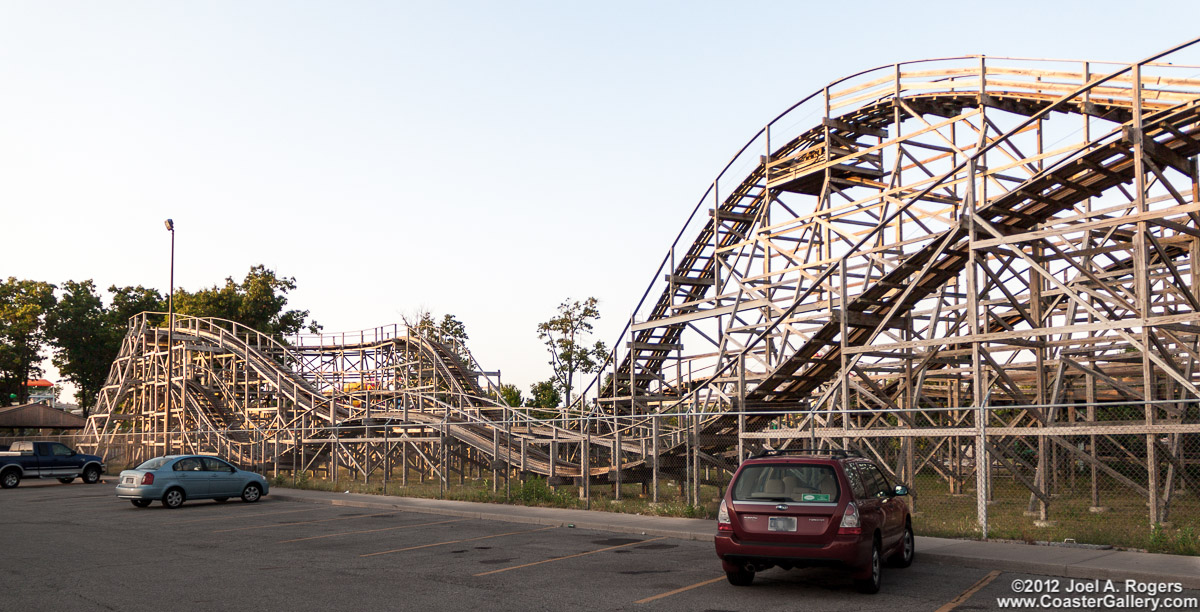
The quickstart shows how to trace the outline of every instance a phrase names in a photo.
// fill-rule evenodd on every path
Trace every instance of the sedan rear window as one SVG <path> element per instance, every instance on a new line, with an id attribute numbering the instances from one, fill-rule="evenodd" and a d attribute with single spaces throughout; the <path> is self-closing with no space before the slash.
<path id="1" fill-rule="evenodd" d="M 136 469 L 145 470 L 155 470 L 163 466 L 168 460 L 166 457 L 157 457 L 149 460 L 139 465 Z"/>
<path id="2" fill-rule="evenodd" d="M 733 486 L 733 501 L 744 501 L 835 502 L 838 498 L 839 490 L 838 481 L 832 467 L 825 465 L 774 464 L 749 465 L 742 470 Z"/>

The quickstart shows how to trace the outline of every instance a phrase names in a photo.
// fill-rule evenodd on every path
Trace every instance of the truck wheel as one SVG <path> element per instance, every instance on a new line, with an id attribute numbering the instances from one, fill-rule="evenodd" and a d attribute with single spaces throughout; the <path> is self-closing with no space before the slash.
<path id="1" fill-rule="evenodd" d="M 130 500 L 135 507 L 142 508 L 148 507 L 151 503 L 151 500 L 137 499 L 135 500 Z"/>
<path id="2" fill-rule="evenodd" d="M 82 477 L 83 482 L 87 484 L 96 484 L 100 479 L 100 471 L 98 467 L 90 466 L 84 470 Z"/>
<path id="3" fill-rule="evenodd" d="M 19 485 L 20 477 L 19 472 L 15 469 L 10 469 L 2 474 L 0 477 L 0 488 L 14 488 Z"/>
<path id="4" fill-rule="evenodd" d="M 59 481 L 64 484 L 68 484 L 74 481 L 73 477 L 70 478 L 64 477 L 62 478 L 58 478 Z"/>
<path id="5" fill-rule="evenodd" d="M 247 503 L 252 503 L 259 500 L 261 496 L 261 489 L 259 485 L 254 483 L 251 483 L 246 486 L 241 495 L 242 500 Z"/>
<path id="6" fill-rule="evenodd" d="M 163 506 L 169 509 L 174 509 L 179 507 L 183 504 L 185 497 L 183 490 L 176 488 L 171 488 L 163 495 L 162 502 Z"/>

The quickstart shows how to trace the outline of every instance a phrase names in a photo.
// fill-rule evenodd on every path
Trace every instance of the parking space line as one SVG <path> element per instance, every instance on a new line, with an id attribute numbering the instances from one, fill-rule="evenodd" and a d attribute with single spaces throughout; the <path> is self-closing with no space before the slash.
<path id="1" fill-rule="evenodd" d="M 650 597 L 635 601 L 634 604 L 642 604 L 650 602 L 700 587 L 712 584 L 724 579 L 724 577 L 722 576 L 680 588 L 674 590 Z"/>
<path id="2" fill-rule="evenodd" d="M 372 553 L 363 554 L 359 557 L 366 557 L 408 551 L 438 546 L 481 540 L 505 536 L 514 535 L 544 531 L 558 528 L 552 526 L 537 529 L 504 533 L 465 539 L 434 543 Z"/>
<path id="3" fill-rule="evenodd" d="M 228 520 L 231 518 L 252 518 L 264 516 L 271 516 L 303 512 L 311 512 L 321 508 L 312 508 L 310 509 L 305 509 L 244 515 L 237 515 L 223 514 L 219 516 L 206 518 L 162 523 L 162 525 L 178 525 L 195 523 Z"/>
<path id="4" fill-rule="evenodd" d="M 220 533 L 247 530 L 260 529 L 264 529 L 280 527 L 287 527 L 310 524 L 373 517 L 398 514 L 395 510 L 391 512 L 358 515 L 347 517 L 339 517 L 289 523 L 279 523 L 268 525 L 262 525 L 216 530 L 212 533 Z"/>
<path id="5" fill-rule="evenodd" d="M 384 528 L 343 532 L 300 538 L 279 541 L 278 543 L 288 543 L 311 540 L 357 534 L 378 532 L 401 529 L 437 525 L 464 521 L 469 519 L 464 518 L 460 519 L 456 519 L 397 526 Z"/>
<path id="6" fill-rule="evenodd" d="M 504 568 L 487 572 L 476 574 L 473 576 L 478 577 L 538 565 L 551 562 L 564 560 L 616 549 L 659 540 L 666 539 L 666 536 L 635 542 L 605 548 L 561 557 L 557 557 L 536 562 Z"/>
<path id="7" fill-rule="evenodd" d="M 1003 572 L 996 570 L 988 574 L 954 599 L 936 610 L 936 612 L 949 612 L 954 609 L 959 605 L 967 601 L 970 597 L 996 579 Z"/>

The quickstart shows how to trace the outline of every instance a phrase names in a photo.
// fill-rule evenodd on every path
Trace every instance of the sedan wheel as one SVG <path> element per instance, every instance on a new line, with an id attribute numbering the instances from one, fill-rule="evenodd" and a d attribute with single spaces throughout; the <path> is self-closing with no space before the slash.
<path id="1" fill-rule="evenodd" d="M 136 507 L 141 508 L 146 508 L 151 504 L 151 500 L 138 499 L 136 500 L 130 500 L 132 504 Z"/>
<path id="2" fill-rule="evenodd" d="M 170 509 L 174 509 L 180 507 L 185 500 L 185 496 L 183 491 L 177 488 L 168 490 L 164 495 L 162 499 L 163 506 Z"/>
<path id="3" fill-rule="evenodd" d="M 246 486 L 242 493 L 241 498 L 244 502 L 251 503 L 258 501 L 261 496 L 261 488 L 256 483 L 251 483 Z"/>

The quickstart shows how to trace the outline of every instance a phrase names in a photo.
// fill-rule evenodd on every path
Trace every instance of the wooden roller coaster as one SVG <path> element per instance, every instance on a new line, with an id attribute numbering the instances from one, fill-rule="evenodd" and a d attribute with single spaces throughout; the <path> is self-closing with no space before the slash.
<path id="1" fill-rule="evenodd" d="M 349 467 L 366 475 L 388 463 L 426 465 L 443 479 L 453 471 L 512 469 L 586 483 L 686 479 L 698 488 L 701 472 L 725 474 L 762 445 L 821 445 L 872 454 L 903 482 L 929 473 L 956 495 L 974 486 L 983 533 L 994 473 L 1013 478 L 1030 492 L 1030 510 L 1046 519 L 1061 465 L 1086 466 L 1098 507 L 1098 480 L 1110 478 L 1146 497 L 1150 522 L 1164 521 L 1183 490 L 1200 491 L 1200 296 L 1193 290 L 1200 272 L 1200 69 L 1195 40 L 1134 64 L 973 56 L 886 65 L 830 83 L 777 117 L 738 152 L 700 200 L 658 268 L 608 364 L 578 401 L 553 419 L 538 419 L 497 399 L 498 375 L 485 373 L 464 347 L 409 330 L 380 328 L 351 339 L 270 338 L 227 322 L 184 318 L 170 331 L 135 318 L 88 430 L 101 450 L 115 436 L 140 436 L 149 455 L 170 448 L 217 449 L 248 463 L 286 468 Z M 167 392 L 179 400 L 172 415 L 163 410 Z M 1122 454 L 1120 470 L 1101 454 Z M 167 351 L 177 356 L 168 377 Z"/>

